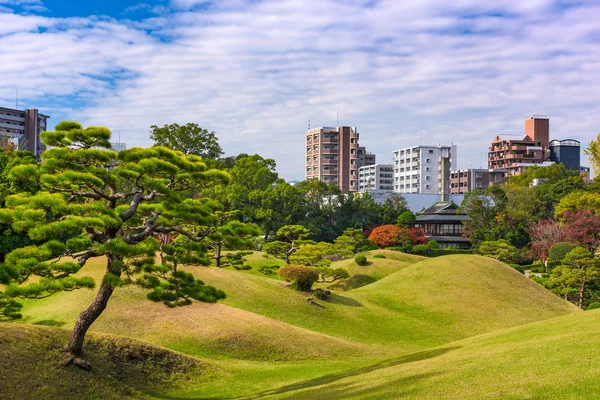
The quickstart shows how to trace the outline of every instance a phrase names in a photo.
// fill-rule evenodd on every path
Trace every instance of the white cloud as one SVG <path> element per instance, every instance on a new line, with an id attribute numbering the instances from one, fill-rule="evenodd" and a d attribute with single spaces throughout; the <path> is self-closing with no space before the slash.
<path id="1" fill-rule="evenodd" d="M 600 93 L 592 89 L 600 86 L 600 8 L 592 3 L 565 8 L 552 1 L 521 2 L 502 0 L 493 4 L 474 0 L 413 2 L 381 1 L 308 1 L 296 0 L 250 2 L 232 1 L 214 3 L 180 0 L 170 4 L 182 10 L 139 22 L 91 18 L 66 19 L 0 14 L 0 76 L 0 102 L 9 103 L 14 94 L 14 81 L 30 104 L 57 98 L 56 112 L 90 124 L 104 124 L 121 133 L 121 138 L 131 144 L 150 144 L 146 130 L 152 124 L 196 122 L 217 132 L 228 153 L 253 152 L 276 158 L 279 170 L 287 179 L 303 178 L 303 133 L 310 118 L 312 126 L 336 124 L 336 109 L 340 109 L 340 123 L 358 126 L 362 141 L 382 162 L 391 161 L 391 149 L 420 143 L 453 142 L 459 146 L 459 167 L 478 166 L 495 134 L 523 132 L 523 121 L 534 112 L 550 114 L 552 137 L 574 137 L 585 143 L 600 131 Z M 185 11 L 201 3 L 199 11 Z"/>

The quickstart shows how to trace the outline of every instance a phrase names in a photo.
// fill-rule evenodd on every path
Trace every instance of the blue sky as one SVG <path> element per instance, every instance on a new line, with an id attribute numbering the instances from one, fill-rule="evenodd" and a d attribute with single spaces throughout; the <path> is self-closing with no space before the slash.
<path id="1" fill-rule="evenodd" d="M 362 144 L 378 155 L 378 162 L 391 162 L 391 150 L 417 144 L 458 144 L 458 168 L 479 167 L 494 135 L 523 133 L 523 121 L 536 112 L 551 117 L 551 138 L 576 138 L 587 144 L 600 130 L 600 1 L 505 0 L 484 3 L 478 0 L 404 2 L 389 0 L 237 0 L 205 1 L 196 0 L 132 1 L 0 0 L 0 105 L 14 106 L 17 88 L 21 107 L 37 108 L 50 115 L 52 124 L 66 118 L 109 127 L 130 145 L 150 145 L 148 126 L 155 124 L 196 122 L 217 133 L 226 153 L 253 152 L 276 159 L 279 173 L 287 179 L 303 179 L 304 133 L 310 119 L 311 126 L 335 126 L 337 109 L 340 123 L 358 127 Z"/>

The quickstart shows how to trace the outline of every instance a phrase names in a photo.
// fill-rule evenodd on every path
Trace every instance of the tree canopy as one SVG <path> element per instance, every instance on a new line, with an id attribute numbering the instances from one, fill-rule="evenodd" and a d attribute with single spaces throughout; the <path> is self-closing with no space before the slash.
<path id="1" fill-rule="evenodd" d="M 219 143 L 215 132 L 209 132 L 195 123 L 188 123 L 182 126 L 178 124 L 174 123 L 169 125 L 165 124 L 162 128 L 155 125 L 151 125 L 150 138 L 155 141 L 157 146 L 163 146 L 175 150 L 180 151 L 185 155 L 189 155 L 193 154 L 199 156 L 204 160 L 215 160 L 221 157 L 224 153 Z"/>

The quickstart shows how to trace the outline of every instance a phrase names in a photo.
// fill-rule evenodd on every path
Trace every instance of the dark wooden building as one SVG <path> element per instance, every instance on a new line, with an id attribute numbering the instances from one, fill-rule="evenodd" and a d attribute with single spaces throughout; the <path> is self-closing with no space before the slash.
<path id="1" fill-rule="evenodd" d="M 463 237 L 463 221 L 468 221 L 471 219 L 463 212 L 459 212 L 459 206 L 451 201 L 444 201 L 436 203 L 422 212 L 421 214 L 416 217 L 416 222 L 415 226 L 423 230 L 429 240 L 436 240 L 442 248 L 453 246 L 457 246 L 463 248 L 470 248 L 471 244 L 468 237 Z"/>

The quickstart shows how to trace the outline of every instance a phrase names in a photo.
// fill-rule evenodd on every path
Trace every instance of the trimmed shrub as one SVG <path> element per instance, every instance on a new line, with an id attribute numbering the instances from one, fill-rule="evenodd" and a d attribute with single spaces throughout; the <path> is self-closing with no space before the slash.
<path id="1" fill-rule="evenodd" d="M 320 288 L 317 288 L 314 293 L 314 297 L 321 300 L 325 300 L 331 295 L 331 291 L 329 290 L 324 289 Z"/>
<path id="2" fill-rule="evenodd" d="M 363 266 L 367 265 L 367 260 L 366 256 L 362 255 L 359 255 L 355 257 L 355 260 L 356 264 Z"/>
<path id="3" fill-rule="evenodd" d="M 314 268 L 303 266 L 288 266 L 286 267 L 280 268 L 278 272 L 279 276 L 288 282 L 291 282 L 291 287 L 296 290 L 303 291 L 307 291 L 311 290 L 313 284 L 318 280 L 319 276 L 318 272 Z"/>
<path id="4" fill-rule="evenodd" d="M 591 310 L 600 308 L 600 302 L 591 302 L 586 309 L 589 310 Z"/>
<path id="5" fill-rule="evenodd" d="M 580 245 L 576 243 L 564 242 L 560 242 L 551 246 L 549 253 L 549 257 L 548 258 L 556 262 L 561 262 L 566 256 L 570 251 L 579 246 Z"/>
<path id="6" fill-rule="evenodd" d="M 252 269 L 252 267 L 248 265 L 234 265 L 233 267 L 237 270 L 248 270 Z"/>
<path id="7" fill-rule="evenodd" d="M 372 257 L 374 258 L 383 259 L 387 258 L 384 255 L 380 254 L 376 254 Z"/>
<path id="8" fill-rule="evenodd" d="M 258 271 L 262 273 L 263 274 L 271 276 L 272 275 L 276 275 L 277 271 L 280 267 L 279 265 L 263 265 L 258 268 Z"/>

